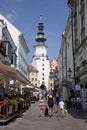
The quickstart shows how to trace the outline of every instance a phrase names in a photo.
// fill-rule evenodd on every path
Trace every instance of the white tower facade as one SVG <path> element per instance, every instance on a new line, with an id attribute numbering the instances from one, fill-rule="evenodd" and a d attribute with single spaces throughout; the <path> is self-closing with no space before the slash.
<path id="1" fill-rule="evenodd" d="M 40 83 L 40 84 L 39 88 L 41 85 L 45 85 L 47 90 L 48 90 L 49 86 L 48 85 L 50 70 L 50 61 L 47 54 L 47 46 L 45 44 L 46 39 L 44 35 L 43 28 L 44 28 L 42 18 L 40 15 L 40 20 L 38 24 L 38 32 L 36 38 L 35 36 L 36 44 L 35 46 L 34 44 L 34 54 L 32 60 L 32 66 L 33 66 L 39 71 L 38 75 L 38 79 Z"/>

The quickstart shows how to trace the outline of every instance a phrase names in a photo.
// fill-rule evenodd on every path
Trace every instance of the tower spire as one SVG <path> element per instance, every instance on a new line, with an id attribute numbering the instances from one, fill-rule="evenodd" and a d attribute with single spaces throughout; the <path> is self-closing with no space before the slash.
<path id="1" fill-rule="evenodd" d="M 38 78 L 39 82 L 38 86 L 41 87 L 42 84 L 43 86 L 43 82 L 46 87 L 46 89 L 48 89 L 49 81 L 50 66 L 49 65 L 50 63 L 49 58 L 47 54 L 47 50 L 48 46 L 46 45 L 45 44 L 46 39 L 44 35 L 44 26 L 42 18 L 42 15 L 40 15 L 38 24 L 37 28 L 38 26 L 38 31 L 35 38 L 36 42 L 37 43 L 33 46 L 34 48 L 34 55 L 31 57 L 33 58 L 32 61 L 32 66 L 34 66 L 38 71 Z"/>
<path id="2" fill-rule="evenodd" d="M 40 21 L 42 21 L 42 15 L 40 15 Z"/>
<path id="3" fill-rule="evenodd" d="M 44 35 L 44 31 L 43 33 L 44 27 L 42 19 L 42 15 L 40 15 L 40 19 L 38 23 L 38 32 L 35 38 L 36 42 L 37 40 L 37 45 L 45 45 L 44 42 L 46 41 L 46 37 Z"/>

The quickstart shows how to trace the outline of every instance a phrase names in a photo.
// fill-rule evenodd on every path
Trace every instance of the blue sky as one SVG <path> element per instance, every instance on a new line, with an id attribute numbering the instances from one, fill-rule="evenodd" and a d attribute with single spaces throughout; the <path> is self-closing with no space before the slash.
<path id="1" fill-rule="evenodd" d="M 57 58 L 59 50 L 60 50 L 61 42 L 61 36 L 64 31 L 64 30 L 66 26 L 67 20 L 70 13 L 70 10 L 68 6 L 67 5 L 67 1 L 69 0 L 0 0 L 0 13 L 4 16 L 18 29 L 22 32 L 24 36 L 30 51 L 28 57 L 28 63 L 31 64 L 31 62 L 34 51 L 33 45 L 35 45 L 36 44 L 35 37 L 38 31 L 38 30 L 37 26 L 40 18 L 40 15 L 42 15 L 42 17 L 44 25 L 44 32 L 47 39 L 48 40 L 44 43 L 48 46 L 47 52 L 48 50 L 48 55 L 50 59 L 51 60 L 55 58 Z"/>

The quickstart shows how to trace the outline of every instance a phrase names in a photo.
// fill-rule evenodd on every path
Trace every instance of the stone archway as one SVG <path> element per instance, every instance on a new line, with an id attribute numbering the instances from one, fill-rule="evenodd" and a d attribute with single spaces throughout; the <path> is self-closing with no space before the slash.
<path id="1" fill-rule="evenodd" d="M 40 87 L 41 90 L 46 90 L 46 87 L 43 83 Z"/>

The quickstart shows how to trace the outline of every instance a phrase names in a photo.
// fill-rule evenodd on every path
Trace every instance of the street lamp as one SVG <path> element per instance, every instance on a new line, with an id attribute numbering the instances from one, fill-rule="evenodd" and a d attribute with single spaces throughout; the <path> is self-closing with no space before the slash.
<path id="1" fill-rule="evenodd" d="M 70 79 L 72 71 L 71 68 L 69 68 L 68 72 L 68 76 Z"/>

